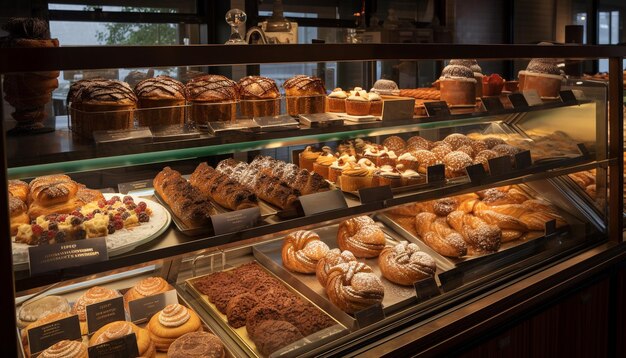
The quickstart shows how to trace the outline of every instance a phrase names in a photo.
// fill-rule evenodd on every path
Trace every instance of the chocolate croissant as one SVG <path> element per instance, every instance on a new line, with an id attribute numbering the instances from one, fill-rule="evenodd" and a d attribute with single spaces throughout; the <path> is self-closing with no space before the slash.
<path id="1" fill-rule="evenodd" d="M 217 171 L 205 162 L 199 164 L 195 171 L 191 175 L 189 182 L 203 194 L 206 199 L 211 199 L 223 207 L 233 210 L 238 210 L 258 206 L 258 202 L 256 196 L 253 192 L 242 185 L 237 181 L 224 174 Z"/>

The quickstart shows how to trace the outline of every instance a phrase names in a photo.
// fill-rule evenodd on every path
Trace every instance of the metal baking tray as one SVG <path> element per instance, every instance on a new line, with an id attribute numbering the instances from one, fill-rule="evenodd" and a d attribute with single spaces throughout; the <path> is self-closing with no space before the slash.
<path id="1" fill-rule="evenodd" d="M 348 332 L 346 326 L 325 311 L 298 291 L 272 272 L 267 270 L 265 271 L 275 277 L 289 290 L 305 301 L 310 303 L 334 320 L 337 324 L 317 332 L 291 344 L 271 354 L 271 357 L 296 357 L 311 349 L 316 348 Z M 229 325 L 226 315 L 223 314 L 209 301 L 207 296 L 202 294 L 194 287 L 193 282 L 196 280 L 209 275 L 209 274 L 186 279 L 184 287 L 187 291 L 198 300 L 202 306 L 220 325 L 235 341 L 239 342 L 241 346 L 249 356 L 262 357 L 262 355 L 257 349 L 255 344 L 248 336 L 245 326 L 236 329 Z M 231 267 L 223 271 L 231 270 L 237 267 Z M 251 257 L 249 262 L 255 261 Z M 263 265 L 258 265 L 263 268 Z"/>
<path id="2" fill-rule="evenodd" d="M 358 323 L 355 317 L 344 312 L 329 301 L 324 288 L 318 281 L 315 274 L 310 275 L 291 272 L 283 267 L 281 255 L 282 240 L 277 240 L 269 243 L 253 246 L 253 253 L 257 260 L 286 282 L 294 287 L 304 295 L 335 317 L 339 321 L 352 329 L 358 328 Z M 380 279 L 385 289 L 385 295 L 382 303 L 384 315 L 388 315 L 400 309 L 411 305 L 417 302 L 416 292 L 414 286 L 401 286 L 393 283 L 383 277 L 378 264 L 378 257 L 368 259 L 358 259 L 358 261 L 366 263 Z M 337 248 L 336 238 L 339 224 L 312 229 L 331 249 Z M 385 235 L 388 245 L 394 245 L 405 240 L 396 233 L 379 223 Z M 433 256 L 437 264 L 437 273 L 434 278 L 439 286 L 437 275 L 446 270 L 445 262 Z M 425 244 L 419 243 L 420 248 L 425 248 Z"/>

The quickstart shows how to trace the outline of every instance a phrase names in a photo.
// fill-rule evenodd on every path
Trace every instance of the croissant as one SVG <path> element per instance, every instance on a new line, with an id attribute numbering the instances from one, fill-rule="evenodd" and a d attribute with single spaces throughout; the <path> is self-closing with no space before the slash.
<path id="1" fill-rule="evenodd" d="M 29 203 L 35 202 L 44 206 L 48 206 L 66 202 L 74 196 L 79 189 L 79 185 L 66 175 L 52 175 L 35 178 L 29 183 Z"/>
<path id="2" fill-rule="evenodd" d="M 378 263 L 383 276 L 394 283 L 408 286 L 422 279 L 433 276 L 436 271 L 436 264 L 433 258 L 419 249 L 415 243 L 401 242 L 393 247 L 389 246 L 384 249 L 379 256 Z"/>
<path id="3" fill-rule="evenodd" d="M 477 255 L 495 252 L 499 249 L 501 242 L 501 230 L 495 225 L 490 225 L 485 222 L 476 216 L 459 211 L 454 211 L 447 216 L 447 221 L 450 226 L 462 235 L 468 246 L 468 255 Z"/>
<path id="4" fill-rule="evenodd" d="M 50 205 L 46 205 L 38 201 L 31 202 L 28 208 L 28 214 L 31 220 L 33 220 L 40 216 L 43 216 L 51 214 L 68 214 L 77 209 L 93 201 L 104 199 L 104 197 L 100 191 L 81 187 L 78 190 L 75 195 L 66 201 Z"/>
<path id="5" fill-rule="evenodd" d="M 498 213 L 514 217 L 520 218 L 525 214 L 529 213 L 529 209 L 520 204 L 489 205 L 483 201 L 479 201 L 474 207 L 474 212 L 485 210 L 489 210 L 494 211 Z"/>
<path id="6" fill-rule="evenodd" d="M 223 207 L 233 210 L 238 210 L 258 206 L 258 202 L 255 194 L 250 190 L 246 188 L 238 182 L 228 176 L 217 171 L 211 167 L 205 162 L 199 164 L 195 171 L 191 175 L 189 182 L 201 192 L 207 199 L 211 199 Z"/>
<path id="7" fill-rule="evenodd" d="M 318 262 L 316 268 L 316 276 L 318 280 L 323 287 L 326 287 L 327 284 L 328 274 L 331 268 L 341 263 L 345 263 L 353 261 L 356 261 L 356 257 L 349 251 L 346 250 L 342 251 L 339 249 L 333 249 L 327 251 L 325 255 Z"/>
<path id="8" fill-rule="evenodd" d="M 474 210 L 473 214 L 489 224 L 496 225 L 503 230 L 513 230 L 525 232 L 529 230 L 527 225 L 515 217 L 510 215 L 502 214 L 492 210 L 486 209 L 482 210 Z"/>
<path id="9" fill-rule="evenodd" d="M 451 257 L 461 257 L 467 254 L 467 246 L 462 236 L 447 225 L 445 218 L 439 218 L 436 214 L 425 212 L 417 215 L 415 219 L 415 227 L 417 232 L 425 243 L 441 255 Z"/>
<path id="10" fill-rule="evenodd" d="M 291 187 L 299 191 L 301 195 L 305 195 L 328 190 L 330 189 L 330 184 L 320 175 L 316 173 L 312 173 L 305 169 L 301 169 L 296 165 L 265 156 L 257 156 L 250 164 L 250 166 L 258 169 L 285 182 Z"/>
<path id="11" fill-rule="evenodd" d="M 346 263 L 342 263 L 331 268 L 328 274 L 328 279 L 326 289 L 327 294 L 330 301 L 344 311 L 351 314 L 364 309 L 378 303 L 381 303 L 384 297 L 384 288 L 379 278 L 373 273 L 371 268 L 363 263 L 353 261 Z"/>
<path id="12" fill-rule="evenodd" d="M 307 230 L 298 230 L 287 235 L 283 241 L 281 253 L 283 264 L 288 270 L 301 273 L 315 273 L 318 261 L 323 258 L 329 249 L 327 245 L 323 242 L 315 232 Z"/>
<path id="13" fill-rule="evenodd" d="M 386 244 L 386 240 L 383 232 L 371 218 L 367 216 L 360 216 L 343 221 L 339 226 L 337 236 L 337 241 L 338 245 L 341 250 L 347 250 L 353 253 L 355 257 L 362 258 L 368 258 L 377 257 L 384 248 Z"/>
<path id="14" fill-rule="evenodd" d="M 13 196 L 19 199 L 25 203 L 28 202 L 29 186 L 28 184 L 22 181 L 18 180 L 8 180 L 8 192 Z"/>
<path id="15" fill-rule="evenodd" d="M 176 171 L 166 166 L 161 172 L 159 172 L 153 181 L 154 188 L 159 195 L 168 205 L 176 217 L 177 217 L 188 227 L 201 227 L 208 224 L 210 219 L 210 215 L 215 214 L 215 210 L 210 203 L 201 194 L 198 190 L 194 187 Z"/>

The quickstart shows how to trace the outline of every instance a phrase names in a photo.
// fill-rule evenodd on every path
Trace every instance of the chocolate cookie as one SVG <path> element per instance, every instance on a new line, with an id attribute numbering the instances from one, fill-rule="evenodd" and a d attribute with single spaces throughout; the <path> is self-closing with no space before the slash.
<path id="1" fill-rule="evenodd" d="M 287 321 L 294 325 L 300 331 L 303 336 L 307 336 L 335 324 L 335 322 L 315 307 L 307 303 L 301 303 L 293 305 L 287 307 L 281 311 L 286 321 Z"/>
<path id="2" fill-rule="evenodd" d="M 228 321 L 229 325 L 235 328 L 239 328 L 246 325 L 246 318 L 249 311 L 259 304 L 258 298 L 254 294 L 248 293 L 243 293 L 232 298 L 228 303 L 226 310 L 226 314 Z"/>
<path id="3" fill-rule="evenodd" d="M 246 329 L 250 338 L 254 340 L 256 334 L 256 330 L 259 324 L 267 320 L 283 320 L 282 314 L 276 309 L 266 305 L 258 305 L 258 306 L 249 311 L 246 318 Z"/>
<path id="4" fill-rule="evenodd" d="M 304 338 L 298 330 L 298 329 L 288 322 L 279 320 L 265 320 L 258 325 L 257 336 L 253 338 L 253 340 L 257 348 L 263 355 L 267 356 L 276 351 L 298 340 Z"/>
<path id="5" fill-rule="evenodd" d="M 240 285 L 236 284 L 231 284 L 230 286 L 226 286 L 214 295 L 212 303 L 214 303 L 217 309 L 222 313 L 226 314 L 226 308 L 230 300 L 236 296 L 244 293 L 248 292 L 248 289 Z"/>
<path id="6" fill-rule="evenodd" d="M 247 287 L 251 287 L 250 292 L 251 292 L 258 296 L 262 296 L 271 290 L 275 288 L 283 288 L 280 282 L 276 279 L 272 277 L 268 277 L 259 280 Z"/>
<path id="7" fill-rule="evenodd" d="M 297 296 L 281 286 L 282 287 L 275 287 L 266 292 L 261 298 L 261 302 L 265 304 L 270 306 L 275 307 L 280 310 L 285 309 L 283 308 L 302 302 Z"/>
<path id="8" fill-rule="evenodd" d="M 208 296 L 209 299 L 212 303 L 216 293 L 220 292 L 224 287 L 228 287 L 236 282 L 235 278 L 230 274 L 223 272 L 217 272 L 201 278 L 194 280 L 193 283 L 194 287 L 201 293 Z"/>

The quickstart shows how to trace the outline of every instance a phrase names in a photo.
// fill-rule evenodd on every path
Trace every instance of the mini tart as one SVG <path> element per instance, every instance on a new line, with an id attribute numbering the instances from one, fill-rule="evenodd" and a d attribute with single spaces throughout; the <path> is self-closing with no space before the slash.
<path id="1" fill-rule="evenodd" d="M 341 88 L 335 88 L 327 97 L 327 108 L 329 112 L 334 112 L 339 113 L 346 112 L 346 100 L 348 96 Z"/>
<path id="2" fill-rule="evenodd" d="M 89 347 L 121 338 L 132 333 L 134 333 L 136 337 L 139 356 L 144 357 L 156 357 L 156 351 L 154 343 L 151 341 L 149 332 L 145 329 L 141 328 L 130 322 L 126 321 L 115 321 L 104 326 L 95 332 L 89 340 Z"/>
<path id="3" fill-rule="evenodd" d="M 317 159 L 321 154 L 321 152 L 314 151 L 314 150 L 311 146 L 307 146 L 303 152 L 299 153 L 299 167 L 302 169 L 306 169 L 312 172 L 313 170 L 313 165 Z"/>
<path id="4" fill-rule="evenodd" d="M 179 304 L 171 304 L 151 317 L 146 329 L 149 331 L 151 340 L 154 342 L 155 346 L 158 351 L 167 351 L 172 343 L 178 338 L 187 333 L 199 331 L 202 331 L 201 321 L 195 312 Z"/>

